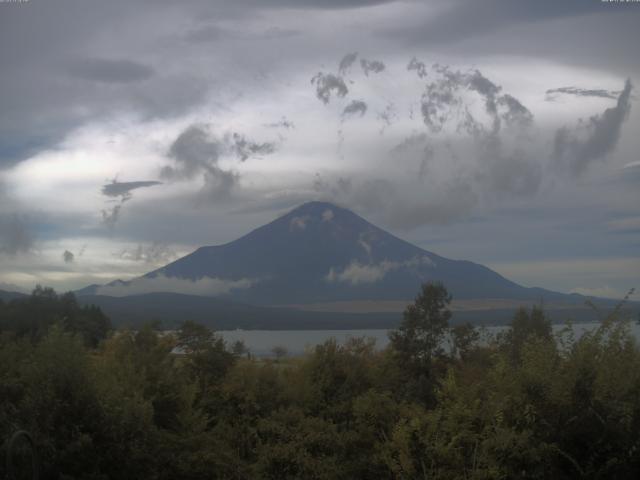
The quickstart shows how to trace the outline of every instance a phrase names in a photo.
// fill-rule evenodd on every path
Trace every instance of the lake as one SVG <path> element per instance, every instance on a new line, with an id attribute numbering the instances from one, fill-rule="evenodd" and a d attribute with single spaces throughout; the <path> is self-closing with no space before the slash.
<path id="1" fill-rule="evenodd" d="M 335 338 L 338 343 L 344 343 L 347 339 L 355 337 L 367 337 L 375 339 L 377 348 L 382 349 L 386 347 L 389 341 L 388 336 L 389 329 L 365 329 L 363 330 L 285 330 L 281 331 L 267 330 L 230 330 L 217 332 L 230 344 L 238 340 L 243 341 L 248 349 L 254 356 L 263 357 L 273 356 L 272 351 L 274 347 L 285 347 L 289 355 L 300 355 L 331 338 Z M 592 330 L 600 324 L 596 323 L 577 323 L 573 325 L 576 338 L 578 338 L 586 331 Z M 482 327 L 482 334 L 485 338 L 505 330 L 504 326 Z M 636 339 L 640 339 L 640 324 L 634 323 L 630 326 Z M 563 324 L 557 324 L 552 326 L 556 332 L 566 326 Z"/>

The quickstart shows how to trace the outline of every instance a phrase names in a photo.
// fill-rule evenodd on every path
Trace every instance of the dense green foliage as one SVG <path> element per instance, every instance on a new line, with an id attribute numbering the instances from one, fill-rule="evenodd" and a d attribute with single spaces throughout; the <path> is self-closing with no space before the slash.
<path id="1" fill-rule="evenodd" d="M 449 329 L 448 294 L 442 285 L 428 284 L 407 310 L 401 328 L 391 334 L 391 346 L 380 352 L 369 339 L 353 339 L 342 346 L 330 340 L 303 357 L 256 360 L 247 356 L 242 345 L 228 346 L 212 331 L 187 321 L 177 333 L 162 333 L 149 326 L 136 331 L 117 331 L 104 338 L 93 330 L 99 315 L 88 310 L 60 310 L 72 300 L 39 291 L 23 305 L 2 305 L 0 348 L 0 438 L 5 438 L 18 427 L 31 431 L 37 444 L 46 478 L 87 479 L 364 479 L 395 478 L 400 479 L 637 478 L 640 473 L 640 351 L 620 310 L 607 317 L 593 331 L 576 338 L 570 325 L 555 336 L 541 308 L 517 311 L 511 329 L 497 338 L 482 338 L 470 324 Z M 25 328 L 13 321 L 21 315 L 15 312 L 29 312 L 31 319 Z"/>
<path id="2" fill-rule="evenodd" d="M 18 299 L 5 303 L 0 298 L 0 332 L 15 338 L 29 338 L 32 342 L 41 339 L 54 324 L 58 324 L 66 331 L 78 334 L 83 340 L 87 346 L 96 347 L 100 341 L 104 339 L 111 328 L 110 321 L 99 308 L 92 306 L 79 306 L 74 294 L 69 292 L 58 296 L 53 289 L 37 286 L 30 296 L 25 299 Z"/>

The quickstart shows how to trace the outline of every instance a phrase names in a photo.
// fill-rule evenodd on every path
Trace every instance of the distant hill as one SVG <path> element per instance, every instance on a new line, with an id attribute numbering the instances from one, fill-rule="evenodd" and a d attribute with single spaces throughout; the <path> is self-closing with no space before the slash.
<path id="1" fill-rule="evenodd" d="M 27 297 L 27 295 L 23 293 L 11 291 L 0 290 L 0 300 L 1 300 L 6 302 L 14 299 L 25 298 Z"/>
<path id="2" fill-rule="evenodd" d="M 397 326 L 401 317 L 396 313 L 359 314 L 324 312 L 311 312 L 289 309 L 254 306 L 211 297 L 193 296 L 174 293 L 152 293 L 123 297 L 114 297 L 95 295 L 87 295 L 79 297 L 81 304 L 91 304 L 99 306 L 115 325 L 122 326 L 136 327 L 147 322 L 160 321 L 163 328 L 176 328 L 182 321 L 189 320 L 196 321 L 218 330 L 231 329 L 300 329 L 391 328 Z"/>
<path id="3" fill-rule="evenodd" d="M 183 320 L 193 320 L 219 330 L 235 329 L 296 330 L 397 328 L 402 318 L 401 312 L 358 313 L 307 311 L 288 308 L 278 308 L 255 306 L 210 297 L 194 296 L 172 293 L 150 293 L 150 294 L 115 297 L 95 295 L 87 295 L 79 297 L 80 303 L 97 305 L 109 316 L 115 326 L 137 327 L 147 322 L 160 321 L 163 328 L 171 329 L 177 327 Z M 496 308 L 492 310 L 483 309 L 473 310 L 454 310 L 452 324 L 470 322 L 480 325 L 505 325 L 513 318 L 514 308 Z M 554 307 L 546 311 L 554 322 L 562 322 L 570 318 L 579 321 L 594 321 L 598 318 L 593 311 L 578 306 L 560 308 Z"/>
<path id="4" fill-rule="evenodd" d="M 538 288 L 526 288 L 479 264 L 464 260 L 451 260 L 411 244 L 377 227 L 351 211 L 326 202 L 310 202 L 232 242 L 223 245 L 202 247 L 188 255 L 130 282 L 117 281 L 103 287 L 93 285 L 79 291 L 80 295 L 97 293 L 116 296 L 166 291 L 207 296 L 220 296 L 227 299 L 257 305 L 277 305 L 370 300 L 408 300 L 414 297 L 421 283 L 430 280 L 441 280 L 456 299 L 505 299 L 532 302 L 559 302 L 582 305 L 584 298 L 578 295 L 569 295 Z"/>

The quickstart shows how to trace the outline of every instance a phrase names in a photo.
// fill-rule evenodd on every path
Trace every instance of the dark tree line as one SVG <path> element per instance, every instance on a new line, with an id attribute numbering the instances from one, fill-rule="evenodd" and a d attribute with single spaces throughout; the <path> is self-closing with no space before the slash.
<path id="1" fill-rule="evenodd" d="M 15 299 L 5 303 L 0 298 L 0 334 L 10 335 L 15 338 L 27 338 L 33 342 L 39 341 L 49 330 L 55 324 L 59 324 L 64 330 L 81 336 L 87 346 L 96 348 L 101 340 L 105 339 L 112 327 L 109 319 L 97 306 L 80 306 L 74 294 L 70 292 L 58 296 L 53 289 L 37 286 L 30 296 L 25 299 Z"/>
<path id="2" fill-rule="evenodd" d="M 250 359 L 242 345 L 228 346 L 215 332 L 189 321 L 176 333 L 159 332 L 150 325 L 135 331 L 110 331 L 100 311 L 78 307 L 72 298 L 41 289 L 25 302 L 0 305 L 0 439 L 19 428 L 31 431 L 39 450 L 45 478 L 84 479 L 418 479 L 638 478 L 640 471 L 640 351 L 619 308 L 592 331 L 577 338 L 569 325 L 557 335 L 540 307 L 516 311 L 511 327 L 495 338 L 484 336 L 470 324 L 450 328 L 449 294 L 441 284 L 426 284 L 406 311 L 400 328 L 390 334 L 390 346 L 380 352 L 368 338 L 352 339 L 342 346 L 331 339 L 300 358 Z"/>

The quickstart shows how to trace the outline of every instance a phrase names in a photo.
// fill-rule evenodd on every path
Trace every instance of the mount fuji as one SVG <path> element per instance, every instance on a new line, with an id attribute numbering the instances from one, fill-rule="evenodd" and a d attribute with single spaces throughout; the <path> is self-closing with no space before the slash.
<path id="1" fill-rule="evenodd" d="M 448 259 L 409 243 L 370 223 L 350 210 L 325 202 L 309 202 L 232 242 L 217 246 L 205 246 L 163 267 L 128 282 L 119 281 L 103 286 L 91 285 L 77 294 L 95 294 L 111 296 L 124 296 L 163 292 L 214 297 L 255 305 L 299 305 L 362 301 L 374 302 L 405 301 L 414 297 L 421 283 L 428 281 L 442 281 L 457 301 L 486 300 L 582 303 L 583 297 L 554 292 L 540 288 L 528 288 L 513 282 L 484 266 L 470 261 Z"/>

